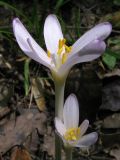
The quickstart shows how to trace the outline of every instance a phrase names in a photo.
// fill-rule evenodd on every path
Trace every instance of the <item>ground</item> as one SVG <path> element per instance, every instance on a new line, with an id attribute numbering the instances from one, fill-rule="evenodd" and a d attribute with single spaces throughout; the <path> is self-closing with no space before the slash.
<path id="1" fill-rule="evenodd" d="M 120 65 L 119 61 L 120 57 L 120 13 L 119 9 L 120 5 L 120 0 L 103 1 L 99 0 L 90 0 L 82 1 L 77 0 L 73 1 L 69 0 L 64 1 L 62 0 L 53 1 L 45 0 L 44 1 L 32 0 L 28 1 L 30 2 L 9 0 L 5 1 L 0 0 L 0 5 L 0 85 L 0 146 L 1 160 L 25 160 L 54 159 L 54 119 L 55 101 L 54 84 L 49 70 L 43 66 L 31 60 L 22 53 L 15 40 L 12 29 L 12 19 L 18 16 L 40 45 L 45 49 L 45 45 L 43 37 L 43 27 L 46 16 L 51 13 L 56 14 L 61 22 L 63 31 L 68 44 L 69 46 L 86 31 L 94 25 L 104 21 L 109 21 L 113 26 L 113 30 L 111 35 L 106 41 L 107 45 L 107 49 L 103 56 L 93 62 L 75 65 L 71 70 L 67 79 L 65 90 L 65 100 L 70 93 L 75 93 L 79 101 L 80 107 L 80 124 L 86 117 L 90 122 L 88 132 L 97 131 L 99 135 L 99 138 L 96 144 L 86 149 L 75 149 L 73 155 L 74 159 L 87 160 L 120 160 Z"/>

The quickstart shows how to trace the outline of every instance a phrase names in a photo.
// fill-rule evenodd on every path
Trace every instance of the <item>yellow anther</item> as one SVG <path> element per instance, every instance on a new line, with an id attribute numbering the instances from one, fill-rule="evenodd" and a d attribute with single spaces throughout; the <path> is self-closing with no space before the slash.
<path id="1" fill-rule="evenodd" d="M 63 42 L 64 45 L 66 43 L 66 39 L 65 38 L 62 40 Z"/>
<path id="2" fill-rule="evenodd" d="M 72 47 L 70 45 L 69 48 L 66 44 L 65 46 L 66 52 L 69 53 L 71 51 Z"/>
<path id="3" fill-rule="evenodd" d="M 67 130 L 64 136 L 64 138 L 68 141 L 75 141 L 79 139 L 80 132 L 80 128 L 71 128 Z"/>
<path id="4" fill-rule="evenodd" d="M 59 48 L 57 54 L 60 55 L 62 53 L 63 49 L 64 48 Z"/>
<path id="5" fill-rule="evenodd" d="M 66 45 L 66 39 L 59 39 L 58 48 L 57 54 L 56 52 L 54 57 L 52 56 L 53 52 L 52 54 L 48 49 L 47 53 L 48 57 L 52 59 L 53 62 L 57 68 L 58 69 L 61 65 L 65 63 L 67 59 L 69 54 L 71 51 L 72 47 L 70 45 L 70 47 Z"/>
<path id="6" fill-rule="evenodd" d="M 47 52 L 48 57 L 50 58 L 51 56 L 51 54 L 49 50 Z"/>
<path id="7" fill-rule="evenodd" d="M 72 136 L 72 140 L 77 140 L 76 136 Z"/>
<path id="8" fill-rule="evenodd" d="M 61 39 L 60 38 L 59 43 L 58 49 L 62 49 L 60 48 L 64 47 L 65 43 L 66 43 L 66 39 Z"/>
<path id="9" fill-rule="evenodd" d="M 59 48 L 58 46 L 59 49 L 63 47 L 63 43 L 61 42 L 64 40 L 60 39 L 59 42 Z"/>

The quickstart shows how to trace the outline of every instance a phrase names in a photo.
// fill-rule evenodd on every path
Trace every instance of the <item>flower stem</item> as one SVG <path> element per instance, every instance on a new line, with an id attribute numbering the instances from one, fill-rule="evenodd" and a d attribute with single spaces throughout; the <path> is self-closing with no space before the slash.
<path id="1" fill-rule="evenodd" d="M 57 117 L 61 119 L 62 121 L 63 117 L 63 113 L 64 97 L 64 89 L 65 85 L 66 77 L 59 77 L 54 74 L 53 75 L 53 76 L 55 84 L 55 117 Z M 61 157 L 62 143 L 60 138 L 56 133 L 55 138 L 55 160 L 61 160 Z"/>
<path id="2" fill-rule="evenodd" d="M 57 117 L 61 119 L 62 121 L 63 117 L 63 111 L 64 97 L 64 91 L 65 81 L 55 81 L 55 117 Z M 61 160 L 61 156 L 62 144 L 60 137 L 56 134 L 55 139 L 55 159 L 57 160 Z"/>
<path id="3" fill-rule="evenodd" d="M 66 158 L 65 156 L 66 160 L 72 160 L 72 152 L 73 148 L 71 147 L 65 147 L 65 154 Z"/>
<path id="4" fill-rule="evenodd" d="M 62 82 L 55 82 L 55 116 L 61 119 L 62 121 L 63 117 L 63 112 L 64 98 L 64 92 L 65 82 L 64 81 Z"/>
<path id="5" fill-rule="evenodd" d="M 55 133 L 55 160 L 61 160 L 61 156 L 62 144 L 60 137 Z"/>

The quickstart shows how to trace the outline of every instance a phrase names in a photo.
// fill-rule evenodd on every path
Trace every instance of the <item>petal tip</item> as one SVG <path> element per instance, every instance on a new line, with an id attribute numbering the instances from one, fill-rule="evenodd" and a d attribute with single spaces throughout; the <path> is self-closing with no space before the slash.
<path id="1" fill-rule="evenodd" d="M 57 53 L 58 49 L 59 39 L 63 39 L 63 36 L 61 26 L 57 17 L 55 16 L 57 15 L 51 14 L 47 16 L 45 21 L 44 28 L 44 36 L 45 42 L 47 49 L 48 50 L 53 54 Z"/>
<path id="2" fill-rule="evenodd" d="M 108 25 L 111 29 L 112 27 L 112 26 L 110 22 L 104 22 L 104 25 Z"/>
<path id="3" fill-rule="evenodd" d="M 56 15 L 54 14 L 50 14 L 46 17 L 49 18 L 56 18 Z"/>
<path id="4" fill-rule="evenodd" d="M 67 97 L 69 98 L 73 98 L 77 100 L 77 98 L 75 94 L 73 93 L 72 93 Z"/>
<path id="5" fill-rule="evenodd" d="M 112 32 L 112 24 L 108 22 L 104 22 L 99 24 L 105 27 L 107 27 L 106 30 L 109 34 Z"/>
<path id="6" fill-rule="evenodd" d="M 18 19 L 17 17 L 13 19 L 13 24 L 18 23 L 20 22 L 19 17 Z"/>
<path id="7" fill-rule="evenodd" d="M 70 103 L 72 103 L 76 104 L 76 107 L 79 108 L 78 100 L 75 94 L 73 93 L 71 94 L 67 97 L 67 98 L 65 102 L 70 102 L 68 103 L 69 105 L 67 106 L 71 106 Z"/>
<path id="8" fill-rule="evenodd" d="M 52 22 L 57 20 L 58 22 L 57 16 L 54 14 L 49 14 L 46 18 L 45 23 L 51 22 L 52 24 Z"/>
<path id="9" fill-rule="evenodd" d="M 85 123 L 89 125 L 89 120 L 87 119 L 83 120 L 85 121 Z"/>
<path id="10" fill-rule="evenodd" d="M 103 23 L 108 26 L 111 34 L 112 31 L 112 24 L 108 22 Z"/>

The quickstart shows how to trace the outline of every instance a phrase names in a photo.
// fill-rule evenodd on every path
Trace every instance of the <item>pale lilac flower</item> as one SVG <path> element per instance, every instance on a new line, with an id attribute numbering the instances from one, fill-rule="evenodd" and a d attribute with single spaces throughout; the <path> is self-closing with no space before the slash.
<path id="1" fill-rule="evenodd" d="M 58 76 L 62 77 L 66 75 L 74 64 L 91 61 L 99 57 L 104 51 L 106 47 L 104 40 L 108 37 L 111 32 L 112 28 L 110 23 L 107 22 L 96 25 L 96 26 L 87 32 L 81 37 L 70 47 L 66 46 L 66 41 L 63 36 L 60 24 L 56 16 L 51 14 L 46 18 L 44 26 L 44 37 L 46 45 L 47 51 L 46 53 L 36 42 L 31 36 L 18 18 L 13 19 L 13 28 L 14 34 L 18 43 L 20 47 L 26 55 L 27 55 L 34 60 L 42 64 L 47 67 L 54 73 Z"/>
<path id="2" fill-rule="evenodd" d="M 62 139 L 65 145 L 68 145 L 74 147 L 88 147 L 96 142 L 98 138 L 98 134 L 95 132 L 90 133 L 86 135 L 84 135 L 86 131 L 87 130 L 89 125 L 89 121 L 88 120 L 84 120 L 80 126 L 78 126 L 79 124 L 79 108 L 78 101 L 75 95 L 73 94 L 71 94 L 67 99 L 65 102 L 64 108 L 63 111 L 63 121 L 60 119 L 56 117 L 55 120 L 55 126 L 58 133 Z"/>

